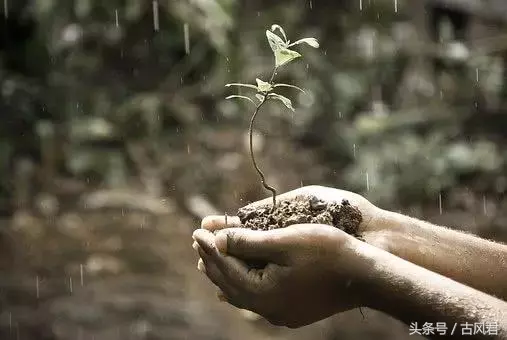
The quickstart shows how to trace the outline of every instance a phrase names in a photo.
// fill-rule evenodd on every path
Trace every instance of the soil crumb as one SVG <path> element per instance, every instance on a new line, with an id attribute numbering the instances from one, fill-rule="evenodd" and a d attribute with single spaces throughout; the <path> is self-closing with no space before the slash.
<path id="1" fill-rule="evenodd" d="M 255 230 L 269 230 L 281 228 L 296 224 L 307 223 L 315 223 L 331 225 L 344 231 L 352 235 L 357 236 L 357 229 L 362 220 L 362 216 L 359 210 L 351 205 L 346 199 L 341 202 L 328 203 L 313 196 L 300 196 L 294 199 L 277 202 L 276 210 L 272 211 L 272 205 L 262 206 L 248 206 L 239 209 L 237 216 L 239 217 L 243 227 Z"/>

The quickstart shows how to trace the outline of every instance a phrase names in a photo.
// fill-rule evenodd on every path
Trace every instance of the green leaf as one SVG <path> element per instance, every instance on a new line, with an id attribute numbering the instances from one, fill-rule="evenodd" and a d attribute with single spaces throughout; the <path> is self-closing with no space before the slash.
<path id="1" fill-rule="evenodd" d="M 256 77 L 257 87 L 260 92 L 269 92 L 271 89 L 272 91 L 272 85 L 269 83 L 262 80 Z"/>
<path id="2" fill-rule="evenodd" d="M 274 24 L 271 27 L 271 31 L 275 32 L 276 29 L 278 29 L 281 33 L 283 36 L 285 41 L 288 42 L 287 37 L 283 29 L 280 25 Z"/>
<path id="3" fill-rule="evenodd" d="M 278 51 L 286 48 L 288 44 L 283 41 L 280 37 L 273 33 L 268 30 L 266 30 L 266 35 L 270 46 L 272 50 L 275 54 L 275 56 L 277 51 Z"/>
<path id="4" fill-rule="evenodd" d="M 293 108 L 291 100 L 281 95 L 275 93 L 271 93 L 268 95 L 270 99 L 271 98 L 281 101 L 286 107 L 293 111 L 295 111 L 294 106 Z"/>
<path id="5" fill-rule="evenodd" d="M 279 50 L 275 51 L 275 61 L 276 67 L 279 67 L 288 63 L 297 58 L 302 56 L 298 52 L 290 50 L 286 48 L 284 48 Z"/>
<path id="6" fill-rule="evenodd" d="M 225 87 L 236 86 L 251 88 L 257 90 L 259 90 L 256 86 L 251 84 L 235 83 L 228 83 L 230 84 L 226 84 Z"/>
<path id="7" fill-rule="evenodd" d="M 303 43 L 305 43 L 314 48 L 319 48 L 319 44 L 317 40 L 314 38 L 304 38 L 299 40 L 298 40 L 288 46 L 289 47 Z"/>
<path id="8" fill-rule="evenodd" d="M 225 98 L 226 99 L 231 99 L 236 98 L 245 99 L 249 101 L 253 104 L 256 105 L 254 101 L 250 98 L 245 96 L 239 95 L 231 95 Z"/>
<path id="9" fill-rule="evenodd" d="M 273 88 L 280 87 L 287 87 L 296 89 L 306 94 L 306 92 L 302 89 L 294 85 L 279 83 L 281 84 L 277 84 L 273 85 Z"/>
<path id="10" fill-rule="evenodd" d="M 257 99 L 261 102 L 263 102 L 265 97 L 265 96 L 261 94 L 257 94 L 255 95 Z"/>

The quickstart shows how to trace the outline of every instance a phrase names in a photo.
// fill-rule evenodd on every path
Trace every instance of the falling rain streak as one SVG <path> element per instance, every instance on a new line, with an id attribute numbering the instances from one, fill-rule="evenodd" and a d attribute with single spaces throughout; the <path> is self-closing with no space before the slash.
<path id="1" fill-rule="evenodd" d="M 484 215 L 487 215 L 487 204 L 486 197 L 487 196 L 483 195 L 483 209 Z"/>
<path id="2" fill-rule="evenodd" d="M 8 4 L 8 0 L 4 0 L 4 15 L 5 19 L 8 19 L 8 9 L 9 11 Z"/>
<path id="3" fill-rule="evenodd" d="M 367 171 L 366 176 L 366 186 L 368 192 L 370 190 L 369 175 Z"/>
<path id="4" fill-rule="evenodd" d="M 73 291 L 73 288 L 72 277 L 69 277 L 69 291 L 72 295 Z"/>
<path id="5" fill-rule="evenodd" d="M 39 276 L 36 276 L 36 294 L 37 300 L 40 296 L 39 283 Z"/>
<path id="6" fill-rule="evenodd" d="M 80 283 L 82 287 L 84 284 L 83 266 L 84 265 L 80 264 Z"/>
<path id="7" fill-rule="evenodd" d="M 439 212 L 441 216 L 443 211 L 442 208 L 442 197 L 440 192 L 438 199 L 439 205 Z"/>
<path id="8" fill-rule="evenodd" d="M 188 23 L 185 23 L 184 26 L 184 34 L 185 50 L 186 54 L 190 54 L 190 42 L 189 31 L 189 27 Z"/>
<path id="9" fill-rule="evenodd" d="M 362 0 L 359 0 L 359 7 L 362 12 L 363 9 L 363 4 Z"/>
<path id="10" fill-rule="evenodd" d="M 394 0 L 394 8 L 396 14 L 398 11 L 398 1 L 396 0 Z"/>
<path id="11" fill-rule="evenodd" d="M 115 23 L 116 27 L 119 27 L 119 16 L 117 8 L 115 11 Z"/>
<path id="12" fill-rule="evenodd" d="M 476 82 L 479 82 L 479 70 L 480 69 L 476 68 Z"/>
<path id="13" fill-rule="evenodd" d="M 153 0 L 152 4 L 153 8 L 153 17 L 154 29 L 155 31 L 159 31 L 160 26 L 159 25 L 159 9 L 158 0 Z"/>

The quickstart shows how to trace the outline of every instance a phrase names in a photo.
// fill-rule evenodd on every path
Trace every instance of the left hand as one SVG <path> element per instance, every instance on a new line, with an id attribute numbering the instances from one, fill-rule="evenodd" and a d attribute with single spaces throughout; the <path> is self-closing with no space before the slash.
<path id="1" fill-rule="evenodd" d="M 194 246 L 201 256 L 198 266 L 223 293 L 223 299 L 236 307 L 253 311 L 261 315 L 273 324 L 294 328 L 310 324 L 340 312 L 363 306 L 362 297 L 365 293 L 359 289 L 363 275 L 360 268 L 368 268 L 361 264 L 355 250 L 362 242 L 340 230 L 331 226 L 315 224 L 305 224 L 267 231 L 256 231 L 239 228 L 222 229 L 215 234 L 205 229 L 195 230 L 193 237 L 195 241 Z M 265 269 L 251 269 L 245 262 L 250 260 L 267 262 Z"/>

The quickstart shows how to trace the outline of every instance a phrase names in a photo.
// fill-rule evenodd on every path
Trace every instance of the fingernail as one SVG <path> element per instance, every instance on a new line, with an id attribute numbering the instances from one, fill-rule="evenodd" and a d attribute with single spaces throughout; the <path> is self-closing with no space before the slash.
<path id="1" fill-rule="evenodd" d="M 196 252 L 198 250 L 198 246 L 199 247 L 197 242 L 195 240 L 192 245 L 192 247 Z"/>
<path id="2" fill-rule="evenodd" d="M 200 272 L 205 273 L 205 267 L 202 259 L 199 259 L 198 261 L 197 268 Z"/>

